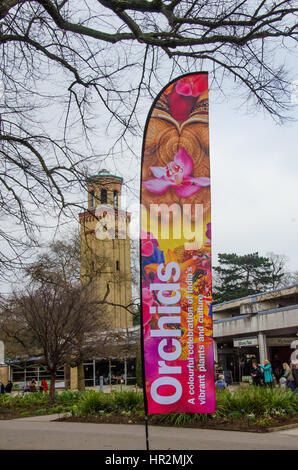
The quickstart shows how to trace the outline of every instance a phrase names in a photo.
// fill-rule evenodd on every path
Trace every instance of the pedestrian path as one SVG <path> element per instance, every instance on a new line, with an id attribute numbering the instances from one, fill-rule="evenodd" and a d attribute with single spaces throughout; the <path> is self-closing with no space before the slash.
<path id="1" fill-rule="evenodd" d="M 144 426 L 138 425 L 101 424 L 85 423 L 59 422 L 53 420 L 57 419 L 58 415 L 50 415 L 0 421 L 0 450 L 126 450 L 145 450 L 145 433 Z M 177 428 L 149 426 L 150 450 L 157 450 L 298 450 L 298 428 L 263 434 L 257 433 L 184 428 Z"/>

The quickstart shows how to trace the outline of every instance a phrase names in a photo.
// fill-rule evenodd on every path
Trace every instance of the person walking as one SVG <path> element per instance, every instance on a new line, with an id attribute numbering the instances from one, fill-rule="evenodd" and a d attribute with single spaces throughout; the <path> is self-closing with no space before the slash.
<path id="1" fill-rule="evenodd" d="M 5 388 L 5 392 L 7 393 L 11 393 L 13 386 L 13 382 L 10 380 L 9 380 Z"/>
<path id="2" fill-rule="evenodd" d="M 30 392 L 35 392 L 37 391 L 36 382 L 33 378 L 30 384 L 29 383 L 29 388 Z"/>
<path id="3" fill-rule="evenodd" d="M 288 364 L 287 363 L 283 363 L 284 374 L 283 374 L 286 380 L 286 385 L 291 391 L 295 391 L 295 386 L 294 377 L 292 371 L 292 370 Z"/>
<path id="4" fill-rule="evenodd" d="M 292 372 L 294 378 L 295 388 L 297 392 L 298 390 L 298 363 L 295 359 L 295 362 L 291 362 L 291 366 Z"/>
<path id="5" fill-rule="evenodd" d="M 263 375 L 261 370 L 257 363 L 253 362 L 255 363 L 252 363 L 251 376 L 253 381 L 253 385 L 259 386 L 262 385 L 262 375 Z"/>
<path id="6" fill-rule="evenodd" d="M 264 380 L 265 386 L 269 386 L 272 387 L 273 381 L 272 371 L 272 367 L 269 361 L 269 360 L 266 359 L 264 362 L 264 365 L 259 364 L 259 366 L 263 372 L 264 376 Z"/>
<path id="7" fill-rule="evenodd" d="M 226 383 L 224 375 L 220 374 L 218 377 L 218 379 L 215 383 L 215 387 L 222 390 L 227 388 L 227 383 Z"/>
<path id="8" fill-rule="evenodd" d="M 41 387 L 42 387 L 44 392 L 47 392 L 48 390 L 48 385 L 46 380 L 44 378 L 41 382 Z"/>
<path id="9" fill-rule="evenodd" d="M 5 388 L 3 383 L 2 382 L 1 380 L 0 382 L 0 394 L 6 393 L 5 392 Z"/>

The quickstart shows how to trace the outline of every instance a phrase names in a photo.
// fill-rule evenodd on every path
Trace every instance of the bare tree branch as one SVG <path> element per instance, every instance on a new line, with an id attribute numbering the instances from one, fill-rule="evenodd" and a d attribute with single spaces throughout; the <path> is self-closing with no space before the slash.
<path id="1" fill-rule="evenodd" d="M 249 100 L 256 109 L 262 108 L 279 121 L 289 117 L 290 74 L 283 64 L 281 50 L 296 47 L 298 35 L 298 0 L 287 0 L 253 2 L 246 0 L 203 0 L 108 0 L 2 0 L 0 7 L 0 78 L 5 91 L 0 100 L 0 180 L 2 184 L 0 199 L 0 216 L 12 225 L 21 223 L 23 228 L 22 236 L 14 235 L 8 227 L 0 231 L 4 244 L 0 257 L 2 261 L 0 275 L 5 276 L 16 264 L 16 260 L 32 254 L 31 248 L 37 245 L 41 219 L 50 213 L 59 222 L 62 216 L 71 220 L 77 208 L 83 206 L 80 193 L 85 187 L 85 178 L 91 168 L 116 166 L 129 154 L 137 168 L 138 151 L 135 145 L 136 139 L 141 135 L 144 122 L 143 99 L 154 96 L 167 81 L 175 75 L 204 69 L 209 70 L 213 86 L 221 92 L 224 77 L 234 80 L 237 93 L 244 92 L 244 100 Z"/>

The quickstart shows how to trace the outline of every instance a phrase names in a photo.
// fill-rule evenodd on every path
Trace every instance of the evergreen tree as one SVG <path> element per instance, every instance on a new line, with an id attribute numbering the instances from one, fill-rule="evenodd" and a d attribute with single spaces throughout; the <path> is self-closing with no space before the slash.
<path id="1" fill-rule="evenodd" d="M 261 257 L 257 252 L 241 256 L 234 253 L 230 254 L 224 253 L 218 254 L 219 266 L 214 267 L 216 281 L 214 286 L 213 295 L 214 302 L 218 303 L 258 293 L 264 291 L 276 288 L 280 283 L 284 275 L 282 272 L 276 273 L 271 259 L 266 257 Z"/>

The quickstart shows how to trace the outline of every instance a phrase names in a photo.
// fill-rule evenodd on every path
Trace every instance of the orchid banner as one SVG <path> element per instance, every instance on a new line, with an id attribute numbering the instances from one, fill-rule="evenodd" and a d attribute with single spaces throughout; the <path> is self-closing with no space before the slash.
<path id="1" fill-rule="evenodd" d="M 159 94 L 152 107 L 147 120 L 143 146 L 141 190 L 141 273 L 142 295 L 142 321 L 143 371 L 145 387 L 145 402 L 148 414 L 185 412 L 202 413 L 215 412 L 215 402 L 212 327 L 211 249 L 209 133 L 208 122 L 208 73 L 194 73 L 179 78 L 170 84 Z"/>

